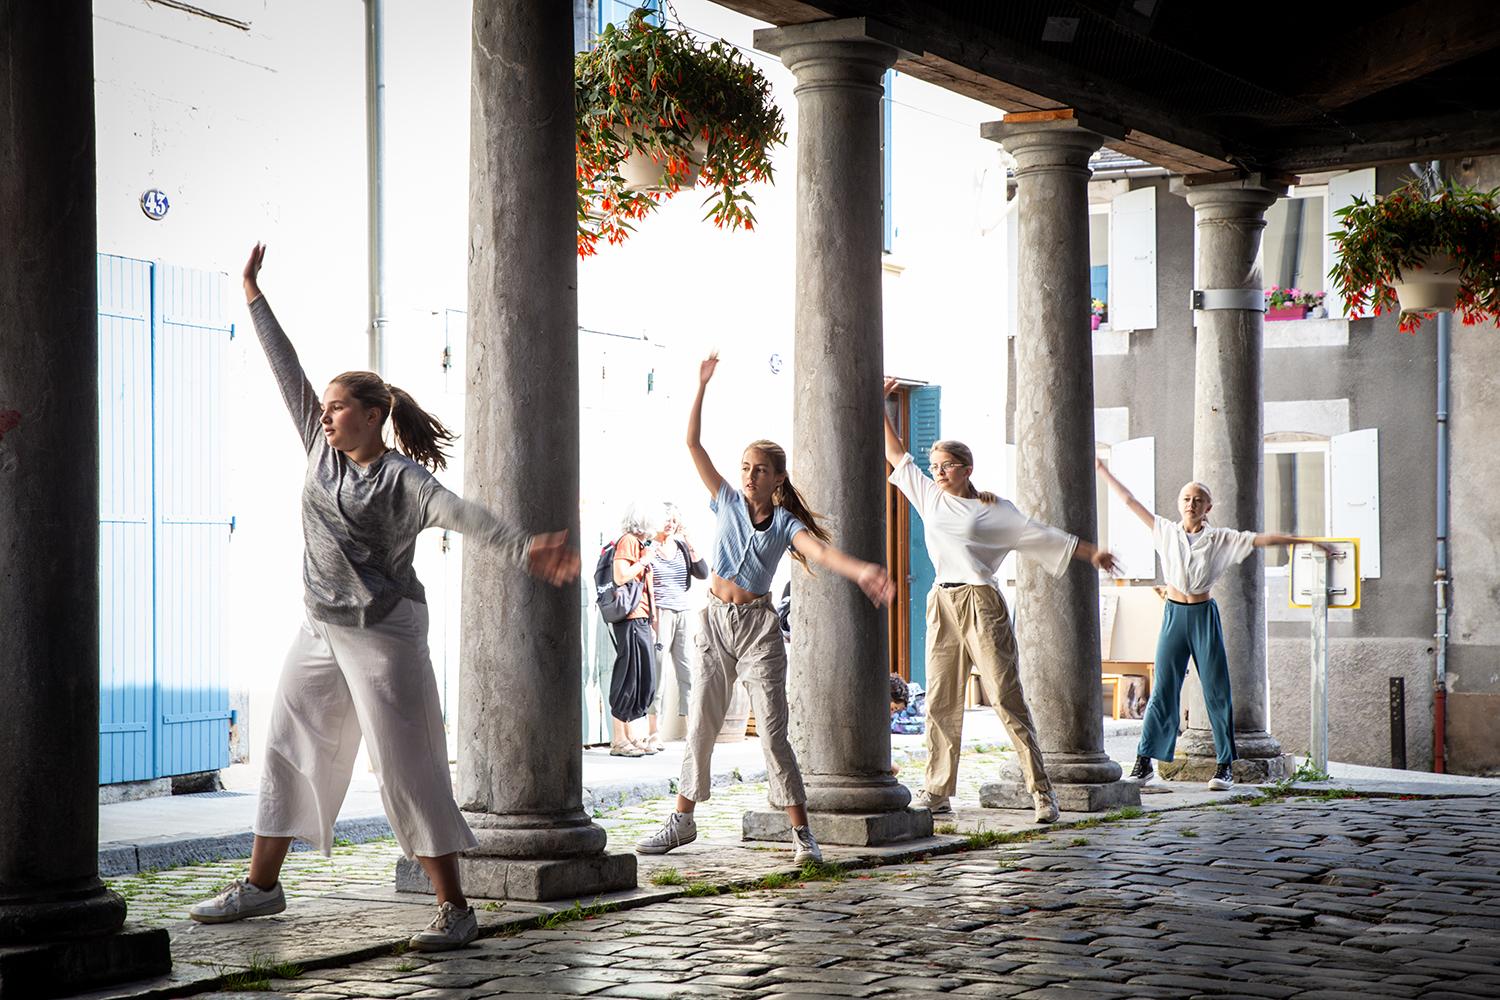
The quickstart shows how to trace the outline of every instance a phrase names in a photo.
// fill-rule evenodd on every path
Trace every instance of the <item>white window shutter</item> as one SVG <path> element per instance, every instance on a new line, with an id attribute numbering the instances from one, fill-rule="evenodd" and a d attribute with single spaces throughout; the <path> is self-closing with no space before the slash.
<path id="1" fill-rule="evenodd" d="M 1110 327 L 1116 330 L 1142 330 L 1155 328 L 1157 324 L 1156 211 L 1156 187 L 1145 187 L 1117 196 L 1110 205 L 1110 225 L 1108 315 Z"/>
<path id="2" fill-rule="evenodd" d="M 1359 539 L 1360 576 L 1366 580 L 1381 576 L 1378 429 L 1369 428 L 1332 436 L 1330 443 L 1332 508 L 1330 537 Z"/>
<path id="3" fill-rule="evenodd" d="M 1133 579 L 1154 579 L 1157 575 L 1152 533 L 1111 489 L 1108 502 L 1109 548 L 1119 562 L 1124 576 Z M 1155 511 L 1154 484 L 1155 480 L 1154 437 L 1144 437 L 1119 442 L 1111 446 L 1108 464 L 1110 470 L 1148 510 Z"/>
<path id="4" fill-rule="evenodd" d="M 1324 244 L 1325 306 L 1331 318 L 1342 318 L 1346 315 L 1344 302 L 1327 276 L 1335 261 L 1335 244 L 1329 234 L 1341 228 L 1341 221 L 1334 213 L 1352 204 L 1356 196 L 1362 196 L 1368 201 L 1374 194 L 1376 181 L 1374 167 L 1337 174 L 1329 180 L 1325 199 Z"/>

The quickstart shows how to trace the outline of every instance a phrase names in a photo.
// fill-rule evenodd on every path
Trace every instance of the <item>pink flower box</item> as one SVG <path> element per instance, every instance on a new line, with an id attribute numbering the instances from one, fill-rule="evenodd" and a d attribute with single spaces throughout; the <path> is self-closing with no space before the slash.
<path id="1" fill-rule="evenodd" d="M 1091 330 L 1098 330 L 1101 322 L 1101 317 L 1097 314 L 1091 314 Z"/>
<path id="2" fill-rule="evenodd" d="M 1268 309 L 1265 314 L 1266 321 L 1295 320 L 1301 320 L 1306 317 L 1307 307 L 1299 305 Z"/>

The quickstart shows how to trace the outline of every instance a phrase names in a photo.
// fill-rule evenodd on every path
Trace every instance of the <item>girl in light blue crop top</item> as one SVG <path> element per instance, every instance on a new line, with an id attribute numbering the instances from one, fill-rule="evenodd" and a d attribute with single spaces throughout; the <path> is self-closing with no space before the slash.
<path id="1" fill-rule="evenodd" d="M 788 477 L 785 452 L 771 441 L 754 441 L 743 451 L 738 489 L 719 473 L 700 441 L 703 396 L 719 362 L 716 353 L 701 363 L 699 388 L 690 413 L 686 443 L 719 520 L 711 560 L 710 603 L 698 617 L 686 751 L 675 811 L 659 831 L 636 844 L 640 853 L 661 854 L 695 840 L 694 806 L 711 795 L 710 757 L 736 682 L 742 679 L 750 686 L 768 773 L 768 796 L 772 806 L 785 809 L 791 822 L 795 864 L 822 858 L 808 825 L 803 780 L 787 735 L 786 654 L 778 617 L 769 597 L 772 578 L 784 552 L 808 567 L 821 566 L 857 584 L 875 605 L 888 605 L 895 588 L 884 568 L 854 557 L 835 547 Z"/>

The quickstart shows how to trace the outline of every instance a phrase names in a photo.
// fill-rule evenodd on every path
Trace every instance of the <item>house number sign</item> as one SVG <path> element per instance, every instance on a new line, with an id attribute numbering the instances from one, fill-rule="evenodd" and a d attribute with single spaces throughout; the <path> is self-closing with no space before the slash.
<path id="1" fill-rule="evenodd" d="M 154 221 L 161 221 L 169 211 L 170 205 L 167 194 L 159 189 L 153 188 L 143 192 L 140 198 L 140 205 L 143 212 L 146 216 Z"/>

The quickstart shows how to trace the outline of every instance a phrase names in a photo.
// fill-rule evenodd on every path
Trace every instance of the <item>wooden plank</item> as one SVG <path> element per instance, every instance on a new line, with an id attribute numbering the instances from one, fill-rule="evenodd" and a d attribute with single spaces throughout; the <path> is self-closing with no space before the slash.
<path id="1" fill-rule="evenodd" d="M 769 23 L 779 27 L 788 25 L 828 19 L 837 16 L 825 9 L 799 0 L 716 0 L 718 5 Z"/>
<path id="2" fill-rule="evenodd" d="M 1300 98 L 1324 108 L 1340 108 L 1500 47 L 1500 21 L 1493 0 L 1447 0 L 1442 4 L 1414 3 L 1370 21 L 1352 23 L 1331 43 L 1337 46 L 1338 58 L 1323 60 L 1316 71 L 1300 87 Z"/>
<path id="3" fill-rule="evenodd" d="M 927 52 L 916 58 L 899 60 L 895 67 L 897 71 L 992 106 L 1004 111 L 1025 111 L 1058 108 L 1063 105 L 1046 97 L 977 72 L 936 53 Z"/>
<path id="4" fill-rule="evenodd" d="M 1053 109 L 1007 113 L 1003 120 L 1008 124 L 1072 120 L 1076 117 L 1073 108 Z"/>
<path id="5" fill-rule="evenodd" d="M 1309 173 L 1322 169 L 1363 167 L 1391 163 L 1408 163 L 1416 160 L 1449 159 L 1500 154 L 1500 111 L 1480 114 L 1463 113 L 1418 121 L 1403 121 L 1359 126 L 1359 133 L 1370 138 L 1339 143 L 1316 142 L 1292 133 L 1260 158 L 1270 167 L 1288 172 Z"/>

